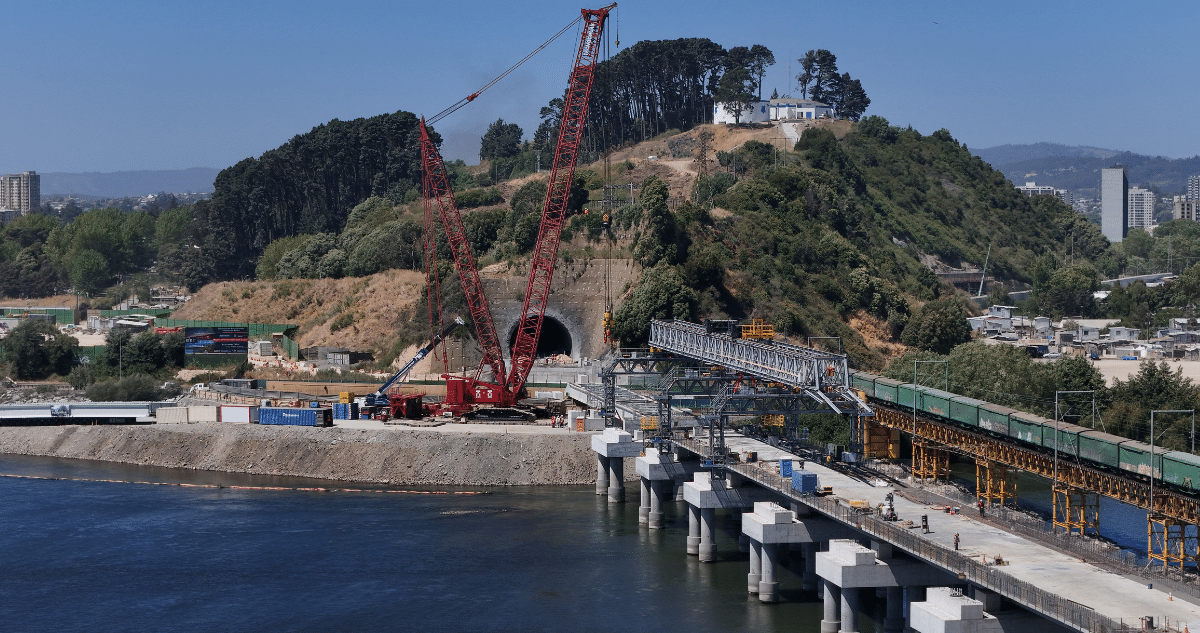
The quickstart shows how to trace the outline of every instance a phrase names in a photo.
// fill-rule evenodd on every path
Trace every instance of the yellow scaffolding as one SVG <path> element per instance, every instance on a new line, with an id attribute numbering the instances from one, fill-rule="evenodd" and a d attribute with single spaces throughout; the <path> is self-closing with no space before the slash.
<path id="1" fill-rule="evenodd" d="M 1150 514 L 1148 525 L 1148 559 L 1160 561 L 1168 569 L 1174 562 L 1181 570 L 1188 562 L 1197 563 L 1197 526 L 1158 513 Z"/>
<path id="2" fill-rule="evenodd" d="M 752 319 L 751 324 L 741 326 L 741 337 L 744 339 L 772 339 L 775 333 L 773 325 L 766 324 L 764 319 Z"/>
<path id="3" fill-rule="evenodd" d="M 880 425 L 874 416 L 860 417 L 862 433 L 861 443 L 863 444 L 867 457 L 878 459 L 900 459 L 900 431 Z"/>
<path id="4" fill-rule="evenodd" d="M 1094 534 L 1099 535 L 1099 494 L 1072 486 L 1068 484 L 1058 483 L 1053 488 L 1054 499 L 1052 520 L 1054 529 L 1063 528 L 1068 534 L 1076 530 L 1082 535 L 1091 530 Z"/>
<path id="5" fill-rule="evenodd" d="M 949 451 L 945 449 L 943 445 L 918 439 L 913 444 L 913 455 L 912 474 L 915 479 L 941 479 L 948 480 L 950 471 L 949 466 Z"/>
<path id="6" fill-rule="evenodd" d="M 983 458 L 976 458 L 976 490 L 977 500 L 989 505 L 997 504 L 1004 505 L 1009 505 L 1015 502 L 1017 495 L 1017 480 L 1018 470 L 1009 468 L 1006 464 Z"/>
<path id="7" fill-rule="evenodd" d="M 659 428 L 659 421 L 658 416 L 642 416 L 640 419 L 641 429 L 644 431 L 657 431 Z"/>

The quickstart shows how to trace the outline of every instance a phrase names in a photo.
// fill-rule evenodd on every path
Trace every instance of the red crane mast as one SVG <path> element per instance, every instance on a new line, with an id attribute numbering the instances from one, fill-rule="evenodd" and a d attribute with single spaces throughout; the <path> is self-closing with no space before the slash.
<path id="1" fill-rule="evenodd" d="M 604 24 L 615 4 L 596 10 L 582 9 L 583 23 L 581 40 L 567 91 L 538 237 L 530 267 L 523 307 L 512 352 L 512 366 L 504 385 L 504 392 L 515 393 L 522 388 L 532 367 L 550 293 L 553 274 L 587 115 L 595 71 L 601 51 L 601 40 Z"/>
<path id="2" fill-rule="evenodd" d="M 502 349 L 474 258 L 450 186 L 444 162 L 429 136 L 423 118 L 420 125 L 424 199 L 426 223 L 426 265 L 429 282 L 431 328 L 439 328 L 440 308 L 433 308 L 438 284 L 431 223 L 435 213 L 441 220 L 484 356 L 474 378 L 465 388 L 490 394 L 485 400 L 507 406 L 514 404 L 531 370 L 550 292 L 555 262 L 586 119 L 595 70 L 601 50 L 602 27 L 615 3 L 601 9 L 581 11 L 583 24 L 581 40 L 569 84 L 537 241 L 534 252 L 515 343 L 512 350 L 512 369 L 505 374 Z M 479 382 L 480 374 L 485 367 L 491 369 L 496 384 Z M 448 403 L 455 398 L 450 395 L 455 391 L 448 383 Z"/>

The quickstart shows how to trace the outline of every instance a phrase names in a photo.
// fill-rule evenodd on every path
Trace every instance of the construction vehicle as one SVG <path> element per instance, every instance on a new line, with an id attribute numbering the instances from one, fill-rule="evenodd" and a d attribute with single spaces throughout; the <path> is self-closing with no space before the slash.
<path id="1" fill-rule="evenodd" d="M 511 368 L 506 372 L 500 342 L 471 248 L 451 188 L 446 168 L 422 118 L 420 128 L 425 224 L 427 287 L 431 331 L 436 330 L 441 318 L 440 281 L 437 276 L 435 231 L 438 218 L 444 231 L 482 352 L 482 360 L 473 377 L 445 375 L 447 395 L 438 412 L 498 419 L 528 419 L 528 412 L 514 407 L 523 396 L 525 382 L 532 367 L 549 297 L 562 228 L 567 217 L 570 193 L 587 115 L 594 75 L 601 51 L 603 26 L 614 4 L 599 10 L 581 10 L 581 40 L 569 81 L 537 239 L 529 268 L 529 276 L 511 355 Z M 474 100 L 478 92 L 459 103 Z"/>
<path id="2" fill-rule="evenodd" d="M 363 410 L 373 419 L 407 418 L 422 417 L 422 396 L 418 394 L 388 394 L 389 389 L 406 376 L 454 328 L 466 324 L 461 318 L 455 317 L 454 322 L 446 326 L 423 347 L 403 366 L 386 381 L 375 393 L 366 395 Z"/>

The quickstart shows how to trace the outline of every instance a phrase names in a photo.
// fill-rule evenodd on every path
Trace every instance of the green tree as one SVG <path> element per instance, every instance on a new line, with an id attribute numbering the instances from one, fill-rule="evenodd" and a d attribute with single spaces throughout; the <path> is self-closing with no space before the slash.
<path id="1" fill-rule="evenodd" d="M 645 221 L 645 227 L 635 245 L 634 257 L 644 268 L 652 268 L 660 262 L 674 263 L 679 254 L 676 242 L 676 227 L 674 217 L 667 205 L 669 190 L 667 183 L 655 176 L 651 176 L 643 184 L 639 198 Z"/>
<path id="2" fill-rule="evenodd" d="M 511 157 L 518 155 L 521 139 L 523 132 L 519 125 L 512 123 L 505 123 L 501 118 L 490 125 L 481 140 L 480 159 L 485 160 Z"/>
<path id="3" fill-rule="evenodd" d="M 943 354 L 947 354 L 956 346 L 969 341 L 971 337 L 971 329 L 967 319 L 969 315 L 958 299 L 953 296 L 926 303 L 907 323 L 900 340 L 906 345 Z"/>
<path id="4" fill-rule="evenodd" d="M 643 271 L 638 285 L 629 296 L 618 308 L 614 317 L 613 334 L 625 346 L 644 346 L 648 339 L 651 319 L 693 319 L 697 298 L 694 292 L 688 288 L 680 274 L 671 266 L 661 264 Z"/>
<path id="5" fill-rule="evenodd" d="M 838 91 L 841 78 L 838 71 L 835 55 L 826 49 L 809 50 L 799 61 L 802 71 L 796 78 L 803 97 L 820 102 L 829 103 Z"/>
<path id="6" fill-rule="evenodd" d="M 78 347 L 76 339 L 60 332 L 50 322 L 30 319 L 24 321 L 10 332 L 8 336 L 0 341 L 18 378 L 27 379 L 42 379 L 54 372 L 66 376 L 71 370 Z"/>
<path id="7" fill-rule="evenodd" d="M 1093 294 L 1099 287 L 1099 276 L 1096 270 L 1088 264 L 1084 263 L 1058 269 L 1052 273 L 1047 283 L 1035 286 L 1032 297 L 1043 310 L 1055 316 L 1071 315 L 1078 316 L 1092 316 L 1096 309 Z"/>
<path id="8" fill-rule="evenodd" d="M 68 269 L 71 282 L 76 292 L 90 296 L 105 288 L 112 277 L 110 268 L 104 256 L 100 253 L 91 249 L 83 249 L 74 253 L 71 259 L 71 265 Z"/>
<path id="9" fill-rule="evenodd" d="M 858 121 L 869 106 L 871 102 L 861 84 L 860 80 L 852 79 L 848 73 L 844 73 L 838 82 L 839 88 L 833 104 L 838 117 L 853 121 Z"/>
<path id="10" fill-rule="evenodd" d="M 716 101 L 722 104 L 723 109 L 730 115 L 734 117 L 736 123 L 740 123 L 740 118 L 749 112 L 756 100 L 753 83 L 753 79 L 749 70 L 741 66 L 735 66 L 726 70 L 719 82 L 715 95 Z"/>

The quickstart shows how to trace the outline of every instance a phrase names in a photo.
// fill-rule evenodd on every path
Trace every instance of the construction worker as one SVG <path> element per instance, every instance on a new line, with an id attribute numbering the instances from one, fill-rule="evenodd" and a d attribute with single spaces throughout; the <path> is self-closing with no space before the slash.
<path id="1" fill-rule="evenodd" d="M 980 517 L 983 518 L 985 515 L 985 503 L 981 498 L 978 502 L 978 508 Z"/>
<path id="2" fill-rule="evenodd" d="M 959 550 L 959 545 L 960 541 L 959 534 L 955 533 L 953 538 L 954 550 L 957 551 Z"/>

